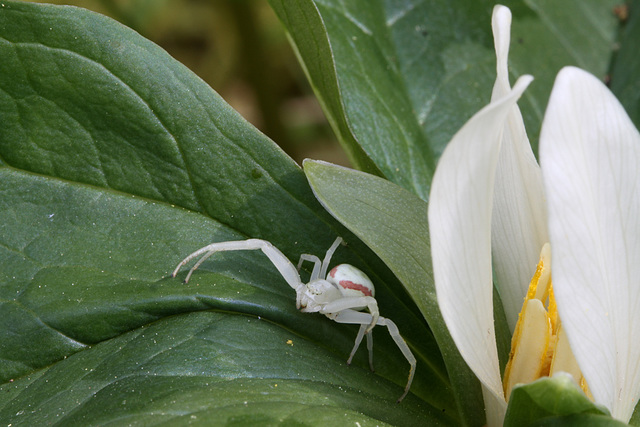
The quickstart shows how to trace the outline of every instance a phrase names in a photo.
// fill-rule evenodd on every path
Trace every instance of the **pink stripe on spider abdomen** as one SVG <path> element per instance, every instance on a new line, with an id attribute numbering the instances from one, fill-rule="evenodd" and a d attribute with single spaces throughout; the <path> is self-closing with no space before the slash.
<path id="1" fill-rule="evenodd" d="M 371 290 L 367 287 L 357 283 L 347 280 L 342 280 L 338 282 L 340 286 L 341 286 L 346 289 L 350 289 L 355 290 L 362 292 L 365 296 L 372 296 Z"/>
<path id="2" fill-rule="evenodd" d="M 366 296 L 373 297 L 373 286 L 363 273 L 353 266 L 346 264 L 342 264 L 334 267 L 329 273 L 330 281 L 346 290 L 352 290 L 360 293 Z"/>

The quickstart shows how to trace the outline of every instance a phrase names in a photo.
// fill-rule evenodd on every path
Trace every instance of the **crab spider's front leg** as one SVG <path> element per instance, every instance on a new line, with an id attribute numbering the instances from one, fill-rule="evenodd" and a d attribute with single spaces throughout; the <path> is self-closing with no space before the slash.
<path id="1" fill-rule="evenodd" d="M 410 364 L 410 370 L 407 383 L 403 393 L 397 401 L 398 403 L 403 400 L 408 393 L 416 370 L 416 360 L 408 346 L 400 334 L 398 329 L 394 322 L 387 318 L 379 317 L 376 322 L 377 325 L 386 326 L 392 338 L 406 359 Z M 349 363 L 357 350 L 364 334 L 363 328 L 371 322 L 371 314 L 348 309 L 334 314 L 330 318 L 339 323 L 360 324 L 361 328 L 356 339 L 355 344 L 348 361 Z M 369 350 L 370 364 L 372 364 L 372 346 L 368 340 L 367 345 Z"/>
<path id="2" fill-rule="evenodd" d="M 187 256 L 184 260 L 179 263 L 171 276 L 175 277 L 181 267 L 199 256 L 203 255 L 190 270 L 184 281 L 188 282 L 192 274 L 204 261 L 217 252 L 244 250 L 255 250 L 260 249 L 269 259 L 289 285 L 298 293 L 298 305 L 300 300 L 302 282 L 299 275 L 295 267 L 281 251 L 267 241 L 259 239 L 250 239 L 242 241 L 233 241 L 214 243 L 200 249 Z"/>

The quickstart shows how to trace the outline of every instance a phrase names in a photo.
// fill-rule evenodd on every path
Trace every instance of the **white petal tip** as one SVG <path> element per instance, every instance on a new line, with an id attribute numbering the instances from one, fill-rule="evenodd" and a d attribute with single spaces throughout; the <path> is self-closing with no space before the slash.
<path id="1" fill-rule="evenodd" d="M 498 80 L 503 87 L 502 91 L 507 91 L 509 86 L 508 75 L 508 70 L 507 63 L 509 50 L 510 40 L 511 14 L 509 8 L 501 5 L 496 5 L 493 10 L 492 19 L 492 29 L 494 37 L 494 43 L 497 61 L 497 68 Z"/>
<path id="2" fill-rule="evenodd" d="M 511 13 L 509 8 L 503 5 L 498 4 L 494 6 L 492 14 L 492 19 L 495 24 L 504 25 L 505 23 L 510 26 L 511 20 Z"/>
<path id="3" fill-rule="evenodd" d="M 520 96 L 534 79 L 534 77 L 530 75 L 523 75 L 518 78 L 512 90 Z"/>

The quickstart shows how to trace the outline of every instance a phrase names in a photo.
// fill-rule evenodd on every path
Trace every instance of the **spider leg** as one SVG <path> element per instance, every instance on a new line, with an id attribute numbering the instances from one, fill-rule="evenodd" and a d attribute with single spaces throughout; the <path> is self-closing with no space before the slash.
<path id="1" fill-rule="evenodd" d="M 298 272 L 299 272 L 304 261 L 309 261 L 314 263 L 314 267 L 309 281 L 316 280 L 320 275 L 321 261 L 317 256 L 308 254 L 302 254 L 298 263 L 297 268 Z"/>
<path id="2" fill-rule="evenodd" d="M 365 333 L 369 333 L 376 324 L 379 317 L 379 311 L 376 299 L 370 296 L 362 296 L 360 297 L 344 297 L 327 303 L 319 312 L 323 314 L 340 312 L 347 309 L 358 309 L 365 307 L 369 310 L 370 316 L 370 321 Z"/>
<path id="3" fill-rule="evenodd" d="M 366 332 L 368 324 L 361 324 L 359 330 L 358 334 L 355 341 L 354 346 L 347 361 L 347 364 L 350 365 L 355 354 Z M 369 359 L 369 363 L 371 371 L 375 371 L 373 364 L 373 337 L 372 333 L 366 334 L 367 340 L 367 346 Z"/>
<path id="4" fill-rule="evenodd" d="M 302 284 L 298 273 L 295 267 L 284 254 L 269 242 L 264 240 L 256 239 L 251 239 L 243 241 L 233 241 L 214 243 L 200 249 L 187 256 L 184 260 L 180 262 L 171 276 L 175 277 L 181 268 L 190 261 L 202 255 L 202 256 L 190 270 L 184 282 L 188 282 L 193 272 L 208 258 L 217 252 L 244 250 L 255 250 L 260 249 L 265 254 L 287 282 L 296 292 Z"/>
<path id="5" fill-rule="evenodd" d="M 410 365 L 410 370 L 407 383 L 403 393 L 397 401 L 399 403 L 407 395 L 414 377 L 416 366 L 416 360 L 408 346 L 400 334 L 398 329 L 394 322 L 389 319 L 382 317 L 378 317 L 376 324 L 382 326 L 386 326 L 392 338 Z M 328 317 L 339 323 L 357 324 L 361 325 L 352 354 L 353 355 L 357 349 L 362 339 L 361 332 L 365 326 L 371 322 L 372 315 L 368 313 L 348 309 L 333 314 Z M 370 358 L 372 358 L 371 351 L 370 347 Z"/>
<path id="6" fill-rule="evenodd" d="M 314 267 L 309 282 L 313 281 L 319 278 L 323 279 L 326 277 L 329 264 L 331 259 L 337 248 L 343 241 L 341 237 L 337 237 L 332 246 L 328 249 L 322 262 L 320 260 L 317 256 L 308 254 L 302 254 L 300 258 L 299 262 L 297 266 L 298 271 L 299 271 L 304 261 L 309 261 L 314 263 Z"/>
<path id="7" fill-rule="evenodd" d="M 322 267 L 319 276 L 315 278 L 326 278 L 329 265 L 331 259 L 338 247 L 343 241 L 342 237 L 337 237 L 335 241 L 327 251 L 324 258 L 322 263 Z"/>

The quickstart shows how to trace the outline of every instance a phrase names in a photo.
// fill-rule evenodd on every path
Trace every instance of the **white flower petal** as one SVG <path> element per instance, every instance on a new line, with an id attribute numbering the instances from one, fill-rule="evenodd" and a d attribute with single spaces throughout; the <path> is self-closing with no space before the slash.
<path id="1" fill-rule="evenodd" d="M 496 54 L 496 64 L 497 76 L 492 95 L 492 99 L 498 99 L 507 95 L 511 90 L 508 73 L 508 57 L 510 42 L 510 29 L 512 17 L 511 12 L 506 6 L 496 5 L 493 10 L 492 17 L 492 30 L 494 38 L 494 43 Z"/>
<path id="2" fill-rule="evenodd" d="M 607 406 L 615 417 L 628 422 L 640 394 L 640 135 L 617 100 L 602 83 L 588 73 L 568 66 L 560 72 L 555 83 L 543 123 L 540 141 L 540 156 L 549 208 L 549 230 L 551 245 L 554 287 L 559 313 L 574 353 L 596 401 Z"/>
<path id="3" fill-rule="evenodd" d="M 445 321 L 455 343 L 466 362 L 486 388 L 498 398 L 504 399 L 496 347 L 492 298 L 493 292 L 491 256 L 491 218 L 494 177 L 504 122 L 510 110 L 532 79 L 530 76 L 522 76 L 508 96 L 493 102 L 473 116 L 456 134 L 443 153 L 433 179 L 429 205 L 429 220 L 434 274 L 439 306 Z"/>
<path id="4" fill-rule="evenodd" d="M 535 271 L 541 247 L 548 241 L 545 205 L 541 172 L 531 148 L 519 108 L 514 104 L 509 114 L 506 122 L 495 181 L 492 227 L 492 252 L 497 285 L 510 329 L 514 331 L 530 279 Z M 504 6 L 494 6 L 492 23 L 497 60 L 497 78 L 494 86 L 492 98 L 501 97 L 510 91 L 507 63 L 510 39 L 511 12 Z"/>
<path id="5" fill-rule="evenodd" d="M 496 396 L 484 386 L 482 386 L 483 400 L 484 400 L 486 416 L 486 427 L 502 427 L 504 423 L 504 419 L 506 414 L 507 404 L 504 398 Z"/>

